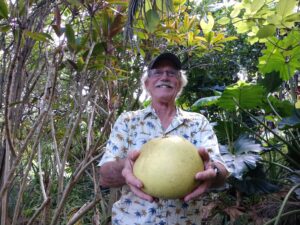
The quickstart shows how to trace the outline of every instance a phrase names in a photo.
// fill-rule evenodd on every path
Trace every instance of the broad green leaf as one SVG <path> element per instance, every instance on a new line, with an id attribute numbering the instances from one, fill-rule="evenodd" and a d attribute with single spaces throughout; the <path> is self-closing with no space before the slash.
<path id="1" fill-rule="evenodd" d="M 273 25 L 267 25 L 262 27 L 261 27 L 256 34 L 257 37 L 260 38 L 264 38 L 269 37 L 274 35 L 276 31 L 276 27 Z"/>
<path id="2" fill-rule="evenodd" d="M 296 2 L 298 1 L 294 0 L 280 0 L 277 6 L 276 10 L 277 14 L 283 17 L 284 17 L 288 16 L 292 14 L 294 9 L 296 8 Z"/>
<path id="3" fill-rule="evenodd" d="M 251 5 L 251 10 L 252 14 L 254 14 L 258 11 L 264 6 L 265 2 L 264 0 L 253 0 L 252 4 Z"/>
<path id="4" fill-rule="evenodd" d="M 284 18 L 284 21 L 287 22 L 300 22 L 300 13 L 294 13 Z"/>
<path id="5" fill-rule="evenodd" d="M 267 93 L 276 91 L 280 86 L 283 82 L 283 81 L 280 77 L 280 75 L 278 71 L 274 71 L 270 73 L 267 73 L 263 79 L 258 81 L 258 85 L 259 84 L 263 85 L 266 90 Z"/>
<path id="6" fill-rule="evenodd" d="M 278 127 L 279 129 L 284 130 L 292 128 L 300 128 L 300 110 L 295 109 L 293 112 L 293 114 L 289 117 L 284 118 L 279 122 Z"/>
<path id="7" fill-rule="evenodd" d="M 145 0 L 145 3 L 144 8 L 145 12 L 150 11 L 148 10 L 152 10 L 153 6 L 152 8 L 152 1 L 150 0 Z"/>
<path id="8" fill-rule="evenodd" d="M 76 48 L 76 43 L 75 34 L 73 29 L 71 25 L 70 24 L 66 24 L 66 28 L 65 31 L 68 43 L 68 45 L 69 45 L 71 49 L 75 50 Z"/>
<path id="9" fill-rule="evenodd" d="M 210 14 L 208 14 L 207 17 L 207 22 L 205 19 L 201 19 L 200 24 L 200 25 L 202 29 L 204 34 L 206 34 L 210 32 L 210 30 L 211 32 L 214 25 L 214 19 L 212 15 Z"/>
<path id="10" fill-rule="evenodd" d="M 3 18 L 7 19 L 8 17 L 8 7 L 6 1 L 7 0 L 0 0 L 0 19 Z"/>
<path id="11" fill-rule="evenodd" d="M 236 109 L 238 105 L 244 109 L 253 109 L 262 105 L 262 101 L 264 94 L 264 89 L 263 87 L 259 85 L 254 85 L 240 81 L 235 84 L 227 87 L 220 98 L 218 100 L 218 105 L 222 108 L 226 110 L 232 110 Z"/>
<path id="12" fill-rule="evenodd" d="M 225 25 L 229 23 L 230 22 L 230 18 L 226 17 L 223 17 L 217 21 L 220 25 Z"/>
<path id="13" fill-rule="evenodd" d="M 268 17 L 267 16 L 267 21 L 270 25 L 271 24 L 278 26 L 281 26 L 282 16 L 276 15 L 272 15 Z"/>
<path id="14" fill-rule="evenodd" d="M 269 73 L 273 71 L 277 71 L 280 73 L 280 77 L 284 80 L 289 80 L 293 76 L 295 71 L 300 67 L 299 63 L 300 59 L 300 47 L 298 43 L 300 42 L 300 31 L 292 31 L 282 40 L 278 40 L 274 37 L 275 38 L 270 38 L 270 41 L 266 43 L 266 49 L 262 51 L 263 55 L 259 59 L 259 63 L 258 67 L 260 72 L 264 74 Z"/>
<path id="15" fill-rule="evenodd" d="M 289 101 L 285 100 L 284 101 L 277 98 L 278 97 L 271 96 L 270 95 L 269 100 L 271 104 L 271 105 L 270 107 L 269 103 L 268 103 L 266 108 L 265 109 L 266 113 L 274 113 L 274 109 L 281 117 L 288 117 L 292 115 L 294 107 Z M 272 106 L 273 108 L 272 110 L 271 107 Z"/>
<path id="16" fill-rule="evenodd" d="M 252 26 L 256 25 L 254 24 L 255 23 L 250 21 L 248 22 L 241 20 L 237 21 L 239 22 L 234 23 L 234 25 L 236 28 L 238 33 L 245 33 L 249 31 L 250 29 L 251 31 Z"/>
<path id="17" fill-rule="evenodd" d="M 156 29 L 158 25 L 160 22 L 160 18 L 158 12 L 155 10 L 150 10 L 146 12 L 145 21 L 145 29 L 151 33 L 153 33 Z"/>
<path id="18" fill-rule="evenodd" d="M 242 8 L 242 5 L 238 3 L 236 4 L 235 5 L 233 10 L 230 14 L 230 17 L 233 18 L 237 17 L 240 13 Z"/>

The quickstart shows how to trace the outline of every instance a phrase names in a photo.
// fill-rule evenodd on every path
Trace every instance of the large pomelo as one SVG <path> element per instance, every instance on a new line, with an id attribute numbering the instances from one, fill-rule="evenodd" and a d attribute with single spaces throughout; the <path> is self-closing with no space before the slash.
<path id="1" fill-rule="evenodd" d="M 204 167 L 203 162 L 195 146 L 187 140 L 179 136 L 167 136 L 152 139 L 143 145 L 141 149 L 141 152 L 133 167 L 133 172 L 136 177 L 142 181 L 144 185 L 143 190 L 145 192 L 152 196 L 160 198 L 169 199 L 180 198 L 191 192 L 197 185 L 197 181 L 195 179 L 195 174 L 200 171 L 203 171 Z"/>

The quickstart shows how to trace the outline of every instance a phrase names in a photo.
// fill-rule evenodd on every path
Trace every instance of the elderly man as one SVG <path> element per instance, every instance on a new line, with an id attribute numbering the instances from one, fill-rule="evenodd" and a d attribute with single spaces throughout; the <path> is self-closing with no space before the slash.
<path id="1" fill-rule="evenodd" d="M 201 205 L 201 201 L 200 196 L 213 187 L 217 187 L 225 183 L 228 172 L 221 159 L 216 136 L 207 119 L 201 114 L 183 111 L 176 106 L 175 102 L 176 98 L 180 93 L 187 82 L 186 75 L 181 69 L 181 63 L 177 56 L 171 53 L 163 53 L 157 57 L 151 62 L 141 80 L 145 88 L 151 97 L 151 105 L 144 109 L 136 111 L 126 112 L 120 115 L 113 128 L 106 147 L 106 151 L 99 164 L 100 182 L 102 186 L 109 187 L 122 187 L 122 194 L 120 199 L 113 205 L 112 214 L 112 225 L 157 224 L 164 224 L 168 225 L 183 224 L 201 224 L 199 212 Z M 182 199 L 155 199 L 142 191 L 143 183 L 134 176 L 132 171 L 133 165 L 139 154 L 139 150 L 143 144 L 152 139 L 165 135 L 178 135 L 184 137 L 197 147 L 205 165 L 205 170 L 196 174 L 195 179 L 199 180 L 199 186 L 192 192 L 188 194 Z"/>

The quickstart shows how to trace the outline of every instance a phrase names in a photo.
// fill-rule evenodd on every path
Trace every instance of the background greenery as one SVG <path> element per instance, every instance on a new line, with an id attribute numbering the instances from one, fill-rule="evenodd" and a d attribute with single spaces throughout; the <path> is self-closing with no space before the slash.
<path id="1" fill-rule="evenodd" d="M 139 108 L 146 104 L 139 80 L 144 68 L 155 55 L 165 51 L 172 51 L 182 59 L 184 69 L 188 71 L 189 83 L 176 103 L 184 109 L 203 113 L 214 125 L 220 144 L 221 153 L 232 171 L 227 188 L 210 194 L 203 199 L 203 223 L 216 224 L 299 224 L 300 174 L 300 109 L 294 106 L 300 93 L 300 61 L 299 0 L 152 0 L 86 0 L 0 0 L 0 123 L 1 225 L 12 224 L 109 224 L 111 204 L 118 198 L 118 190 L 109 190 L 99 187 L 96 170 L 112 125 L 120 112 Z"/>

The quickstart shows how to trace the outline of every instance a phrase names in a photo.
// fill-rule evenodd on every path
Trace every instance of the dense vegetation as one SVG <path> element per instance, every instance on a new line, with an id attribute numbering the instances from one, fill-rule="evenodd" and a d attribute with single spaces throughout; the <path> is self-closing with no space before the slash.
<path id="1" fill-rule="evenodd" d="M 120 112 L 139 108 L 148 103 L 144 98 L 139 79 L 144 68 L 152 57 L 160 52 L 171 51 L 179 55 L 188 74 L 189 83 L 177 103 L 184 109 L 204 113 L 215 126 L 223 156 L 233 172 L 225 189 L 207 196 L 203 202 L 203 220 L 210 224 L 298 224 L 300 219 L 300 75 L 300 25 L 299 0 L 204 0 L 200 1 L 182 0 L 84 0 L 0 0 L 0 167 L 1 225 L 12 224 L 107 224 L 110 217 L 110 209 L 118 194 L 118 190 L 107 190 L 99 187 L 96 170 L 97 162 L 102 154 L 112 125 Z"/>

